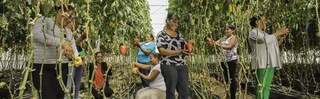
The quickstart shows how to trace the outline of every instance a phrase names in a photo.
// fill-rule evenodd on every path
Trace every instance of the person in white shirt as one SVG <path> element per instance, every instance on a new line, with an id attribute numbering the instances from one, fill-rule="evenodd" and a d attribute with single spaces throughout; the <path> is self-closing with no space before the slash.
<path id="1" fill-rule="evenodd" d="M 153 38 L 154 38 L 152 34 L 146 34 L 145 37 L 145 41 L 141 42 L 139 42 L 139 40 L 134 42 L 134 45 L 138 47 L 139 48 L 138 55 L 138 59 L 137 57 L 138 63 L 146 64 L 150 64 L 150 58 L 151 54 L 155 52 L 155 48 L 156 48 L 155 42 L 153 42 Z M 145 80 L 142 77 L 141 79 L 143 87 L 147 87 L 149 86 L 149 82 Z M 140 72 L 143 74 L 147 75 L 151 72 L 149 70 L 139 69 L 139 73 Z"/>
<path id="2" fill-rule="evenodd" d="M 136 95 L 136 99 L 164 99 L 166 96 L 166 92 L 165 94 L 166 88 L 163 76 L 162 76 L 159 62 L 161 58 L 161 55 L 158 53 L 152 53 L 151 57 L 150 58 L 150 65 L 143 64 L 139 63 L 133 63 L 134 67 L 136 67 L 140 69 L 149 70 L 151 70 L 150 71 L 149 75 L 145 75 L 138 71 L 137 70 L 136 74 L 145 80 L 149 81 L 149 87 L 146 87 L 139 90 Z"/>

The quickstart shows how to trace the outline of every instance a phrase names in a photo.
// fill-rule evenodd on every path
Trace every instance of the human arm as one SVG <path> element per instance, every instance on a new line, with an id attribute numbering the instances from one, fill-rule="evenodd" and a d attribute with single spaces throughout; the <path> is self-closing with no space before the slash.
<path id="1" fill-rule="evenodd" d="M 89 79 L 87 80 L 91 80 L 93 74 L 91 73 L 93 73 L 94 65 L 93 63 L 89 63 L 88 68 L 87 66 L 89 74 Z"/>
<path id="2" fill-rule="evenodd" d="M 268 43 L 273 42 L 277 40 L 276 38 L 280 36 L 285 35 L 288 33 L 288 29 L 287 27 L 283 27 L 279 29 L 276 32 L 271 35 L 269 35 L 257 29 L 252 30 L 249 35 L 249 37 L 251 40 L 258 41 L 256 42 L 260 44 L 263 43 Z"/>
<path id="3" fill-rule="evenodd" d="M 137 75 L 138 75 L 144 79 L 145 80 L 149 81 L 150 82 L 154 80 L 158 75 L 159 73 L 160 75 L 160 71 L 158 70 L 153 70 L 150 74 L 150 76 L 147 76 L 138 71 Z"/>
<path id="4" fill-rule="evenodd" d="M 160 54 L 167 56 L 176 55 L 183 54 L 190 55 L 193 53 L 188 53 L 187 50 L 183 49 L 184 50 L 169 50 L 162 48 L 164 47 L 159 47 L 161 48 L 158 48 Z"/>
<path id="5" fill-rule="evenodd" d="M 144 54 L 148 56 L 149 55 L 151 54 L 152 50 L 150 47 L 147 47 L 146 49 L 142 47 L 139 43 L 140 42 L 135 42 L 135 44 L 138 48 L 139 46 L 139 48 Z M 154 47 L 154 46 L 153 45 L 153 47 Z"/>
<path id="6" fill-rule="evenodd" d="M 87 37 L 88 32 L 89 34 L 89 28 L 86 27 L 83 32 L 81 36 L 77 38 L 75 42 L 76 42 L 76 45 L 80 45 L 82 41 L 86 39 Z"/>
<path id="7" fill-rule="evenodd" d="M 250 31 L 249 35 L 249 39 L 254 41 L 255 42 L 259 44 L 268 43 L 276 41 L 276 36 L 274 35 L 270 35 L 266 33 L 263 32 L 263 31 L 256 29 L 252 29 L 254 30 Z"/>
<path id="8" fill-rule="evenodd" d="M 165 49 L 170 45 L 167 43 L 172 41 L 166 41 L 169 39 L 164 32 L 160 32 L 157 37 L 157 41 L 156 45 L 159 51 L 159 53 L 165 56 L 171 56 L 183 54 L 190 55 L 193 53 L 188 53 L 186 49 L 184 49 L 184 45 L 180 45 L 181 49 L 175 50 Z M 183 39 L 184 43 L 186 42 Z M 181 43 L 183 43 L 182 41 Z"/>
<path id="9" fill-rule="evenodd" d="M 147 65 L 135 62 L 136 63 L 133 63 L 135 67 L 137 67 L 141 69 L 148 70 L 152 69 L 151 68 L 151 66 L 149 65 Z"/>
<path id="10" fill-rule="evenodd" d="M 277 37 L 281 37 L 280 36 L 284 37 L 288 34 L 289 30 L 287 27 L 283 27 L 279 29 L 273 34 Z"/>
<path id="11" fill-rule="evenodd" d="M 230 43 L 229 43 L 226 45 L 221 45 L 221 43 L 217 43 L 221 41 L 219 39 L 217 42 L 216 44 L 215 42 L 215 45 L 222 48 L 226 50 L 230 50 L 231 49 L 236 45 L 238 41 L 236 36 L 235 36 L 231 38 Z"/>

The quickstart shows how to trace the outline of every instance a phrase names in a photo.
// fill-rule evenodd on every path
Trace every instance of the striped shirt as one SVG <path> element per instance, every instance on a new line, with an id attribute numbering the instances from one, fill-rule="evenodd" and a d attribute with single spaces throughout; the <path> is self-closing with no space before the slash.
<path id="1" fill-rule="evenodd" d="M 173 37 L 169 36 L 164 30 L 162 31 L 160 31 L 157 36 L 157 46 L 158 48 L 163 47 L 164 49 L 171 50 L 180 50 L 185 49 L 186 40 L 182 37 L 184 36 L 179 32 L 177 32 L 177 37 Z M 166 56 L 162 55 L 162 59 L 161 62 L 163 64 L 170 65 L 181 66 L 185 66 L 186 64 L 186 55 L 180 54 L 178 55 L 174 55 Z"/>

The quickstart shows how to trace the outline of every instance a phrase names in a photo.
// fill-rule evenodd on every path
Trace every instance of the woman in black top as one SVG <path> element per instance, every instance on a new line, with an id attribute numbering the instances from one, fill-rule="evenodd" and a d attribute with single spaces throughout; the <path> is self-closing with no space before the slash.
<path id="1" fill-rule="evenodd" d="M 111 69 L 107 69 L 111 67 L 106 65 L 108 64 L 106 62 L 102 62 L 103 56 L 101 52 L 98 52 L 95 54 L 96 62 L 97 67 L 94 73 L 94 64 L 92 63 L 91 62 L 88 68 L 89 72 L 89 79 L 90 81 L 92 76 L 93 77 L 92 81 L 92 90 L 91 90 L 93 95 L 95 99 L 103 99 L 104 97 L 103 95 L 107 96 L 105 97 L 109 97 L 114 93 L 113 91 L 110 87 L 108 81 L 108 76 L 112 75 Z M 107 73 L 109 75 L 106 77 L 103 75 Z M 91 87 L 91 83 L 89 83 L 89 87 Z M 93 76 L 92 75 L 93 73 Z"/>

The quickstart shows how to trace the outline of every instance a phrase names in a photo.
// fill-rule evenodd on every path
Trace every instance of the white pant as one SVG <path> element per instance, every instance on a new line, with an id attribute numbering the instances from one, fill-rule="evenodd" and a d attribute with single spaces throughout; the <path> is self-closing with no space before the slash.
<path id="1" fill-rule="evenodd" d="M 139 92 L 136 93 L 136 98 L 134 99 L 164 99 L 166 98 L 166 94 L 165 91 L 163 91 L 159 89 L 155 88 L 154 88 L 147 87 L 143 88 L 137 91 Z"/>

